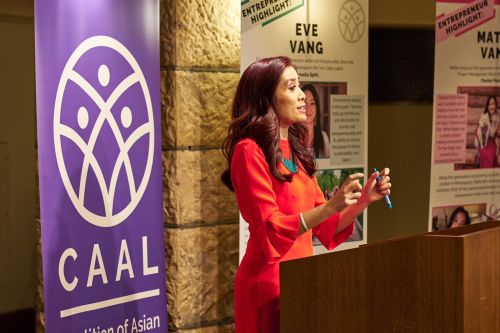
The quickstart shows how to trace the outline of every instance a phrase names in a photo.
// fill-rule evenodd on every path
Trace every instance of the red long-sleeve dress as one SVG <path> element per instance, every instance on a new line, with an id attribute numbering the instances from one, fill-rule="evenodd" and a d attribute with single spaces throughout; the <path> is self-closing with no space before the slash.
<path id="1" fill-rule="evenodd" d="M 294 175 L 292 182 L 281 182 L 273 177 L 262 151 L 253 139 L 244 139 L 237 144 L 231 162 L 231 178 L 240 212 L 249 225 L 250 235 L 245 254 L 236 275 L 235 284 L 235 323 L 236 333 L 279 333 L 279 262 L 312 255 L 312 236 L 310 230 L 297 237 L 300 220 L 298 215 L 324 203 L 325 199 L 315 177 L 311 178 L 300 167 L 298 173 Z M 340 214 L 335 214 L 311 230 L 325 247 L 332 249 L 347 239 L 352 234 L 353 224 L 336 234 Z M 291 158 L 288 140 L 280 140 L 280 147 L 285 158 Z M 280 172 L 290 173 L 280 162 Z"/>

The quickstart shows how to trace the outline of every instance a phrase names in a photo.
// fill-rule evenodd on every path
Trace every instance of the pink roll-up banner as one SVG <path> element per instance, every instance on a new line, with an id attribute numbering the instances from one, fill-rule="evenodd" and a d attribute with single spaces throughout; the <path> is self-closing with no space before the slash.
<path id="1" fill-rule="evenodd" d="M 429 232 L 500 219 L 500 47 L 499 19 L 496 14 L 500 6 L 500 0 L 450 1 L 436 1 L 436 34 L 435 59 L 434 101 L 429 220 Z"/>
<path id="2" fill-rule="evenodd" d="M 159 0 L 107 0 L 99 1 L 77 0 L 35 0 L 37 116 L 45 319 L 47 332 L 167 332 L 163 227 L 160 120 Z"/>

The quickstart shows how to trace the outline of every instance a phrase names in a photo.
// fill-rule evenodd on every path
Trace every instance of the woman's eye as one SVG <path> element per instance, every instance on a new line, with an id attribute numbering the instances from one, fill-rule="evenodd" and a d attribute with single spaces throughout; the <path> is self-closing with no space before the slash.
<path id="1" fill-rule="evenodd" d="M 293 86 L 289 87 L 289 90 L 293 91 L 298 87 L 296 86 Z"/>

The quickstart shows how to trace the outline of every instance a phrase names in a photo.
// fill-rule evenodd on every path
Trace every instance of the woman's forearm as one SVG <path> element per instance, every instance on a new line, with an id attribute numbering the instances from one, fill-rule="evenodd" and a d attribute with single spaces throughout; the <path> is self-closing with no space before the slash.
<path id="1" fill-rule="evenodd" d="M 308 211 L 303 213 L 304 220 L 309 230 L 320 224 L 332 215 L 337 212 L 333 206 L 327 202 Z M 364 210 L 368 205 L 367 200 L 359 199 L 356 204 L 348 206 L 340 212 L 340 217 L 339 222 L 337 226 L 337 233 L 340 232 L 349 226 Z M 299 231 L 299 235 L 305 232 L 305 230 L 300 222 Z"/>
<path id="2" fill-rule="evenodd" d="M 478 141 L 478 148 L 483 148 L 483 142 L 482 137 L 483 139 L 481 127 L 478 127 L 478 128 L 476 132 L 476 137 Z"/>
<path id="3" fill-rule="evenodd" d="M 327 202 L 308 211 L 303 213 L 304 221 L 308 229 L 311 229 L 320 224 L 332 215 L 336 213 L 335 208 Z M 347 207 L 341 211 L 339 221 L 337 226 L 336 233 L 340 232 L 349 226 L 364 210 L 369 204 L 365 200 L 357 200 L 359 201 L 355 204 Z M 299 225 L 299 236 L 306 231 L 303 227 L 301 222 Z"/>
<path id="4" fill-rule="evenodd" d="M 340 232 L 350 225 L 359 215 L 363 213 L 364 209 L 369 206 L 368 205 L 367 201 L 362 198 L 355 204 L 347 207 L 343 210 L 341 211 L 340 216 L 339 222 L 337 228 L 337 233 Z"/>
<path id="5" fill-rule="evenodd" d="M 332 215 L 336 213 L 335 208 L 327 202 L 308 211 L 303 213 L 304 221 L 308 229 L 311 229 L 320 224 Z M 299 225 L 299 236 L 306 231 L 303 227 L 301 222 Z"/>

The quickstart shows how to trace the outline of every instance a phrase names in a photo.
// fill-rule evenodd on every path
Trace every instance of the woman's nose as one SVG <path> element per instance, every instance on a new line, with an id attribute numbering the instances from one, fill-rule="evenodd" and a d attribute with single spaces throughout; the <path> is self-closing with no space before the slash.
<path id="1" fill-rule="evenodd" d="M 305 102 L 305 96 L 306 98 L 305 94 L 300 87 L 298 87 L 299 91 L 298 98 L 299 101 L 303 101 L 304 100 Z"/>

